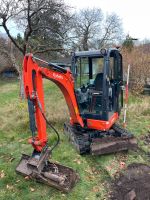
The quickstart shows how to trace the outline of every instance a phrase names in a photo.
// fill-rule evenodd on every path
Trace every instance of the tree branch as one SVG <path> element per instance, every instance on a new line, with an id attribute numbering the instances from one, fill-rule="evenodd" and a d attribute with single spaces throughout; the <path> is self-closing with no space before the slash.
<path id="1" fill-rule="evenodd" d="M 63 48 L 49 48 L 41 50 L 33 51 L 33 54 L 43 53 L 53 51 L 51 52 L 60 51 L 66 50 Z"/>
<path id="2" fill-rule="evenodd" d="M 19 50 L 24 56 L 24 52 L 23 48 L 20 47 L 15 40 L 11 35 L 8 28 L 7 29 L 6 21 L 8 21 L 3 18 L 3 20 L 2 25 L 6 32 L 9 38 L 13 43 Z"/>

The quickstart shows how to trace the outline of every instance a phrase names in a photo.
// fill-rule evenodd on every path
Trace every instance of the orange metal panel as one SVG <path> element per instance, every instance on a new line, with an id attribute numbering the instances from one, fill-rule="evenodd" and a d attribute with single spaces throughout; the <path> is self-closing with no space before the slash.
<path id="1" fill-rule="evenodd" d="M 104 131 L 106 131 L 110 129 L 114 123 L 118 118 L 118 116 L 119 118 L 118 113 L 114 113 L 110 119 L 109 121 L 98 120 L 92 119 L 87 119 L 87 127 L 93 129 Z"/>

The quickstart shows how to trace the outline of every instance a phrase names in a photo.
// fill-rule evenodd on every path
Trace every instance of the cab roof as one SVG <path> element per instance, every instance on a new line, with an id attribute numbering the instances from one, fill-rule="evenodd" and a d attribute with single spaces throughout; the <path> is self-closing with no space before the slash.
<path id="1" fill-rule="evenodd" d="M 105 49 L 99 49 L 101 50 L 97 50 L 83 51 L 75 52 L 74 51 L 73 56 L 78 57 L 103 57 L 104 55 L 103 53 L 102 55 L 102 50 L 105 50 Z M 107 52 L 110 51 L 108 52 L 118 51 L 118 49 L 114 48 L 109 48 L 111 49 L 106 49 L 106 53 Z"/>

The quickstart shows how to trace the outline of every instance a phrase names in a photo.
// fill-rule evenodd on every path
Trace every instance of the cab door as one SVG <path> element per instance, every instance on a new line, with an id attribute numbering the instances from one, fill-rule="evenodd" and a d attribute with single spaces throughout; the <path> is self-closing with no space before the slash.
<path id="1" fill-rule="evenodd" d="M 123 75 L 122 62 L 122 58 L 121 54 L 117 51 L 113 51 L 110 55 L 109 70 L 109 75 L 112 91 L 112 110 L 115 112 L 121 113 L 120 112 L 123 106 L 123 92 L 122 88 L 123 84 Z"/>

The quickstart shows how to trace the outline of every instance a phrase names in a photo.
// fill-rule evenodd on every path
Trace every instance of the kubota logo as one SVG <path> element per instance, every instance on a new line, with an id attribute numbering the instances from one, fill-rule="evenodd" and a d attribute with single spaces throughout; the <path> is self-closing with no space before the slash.
<path id="1" fill-rule="evenodd" d="M 53 73 L 53 77 L 59 79 L 63 79 L 63 76 L 59 75 L 55 73 Z"/>

